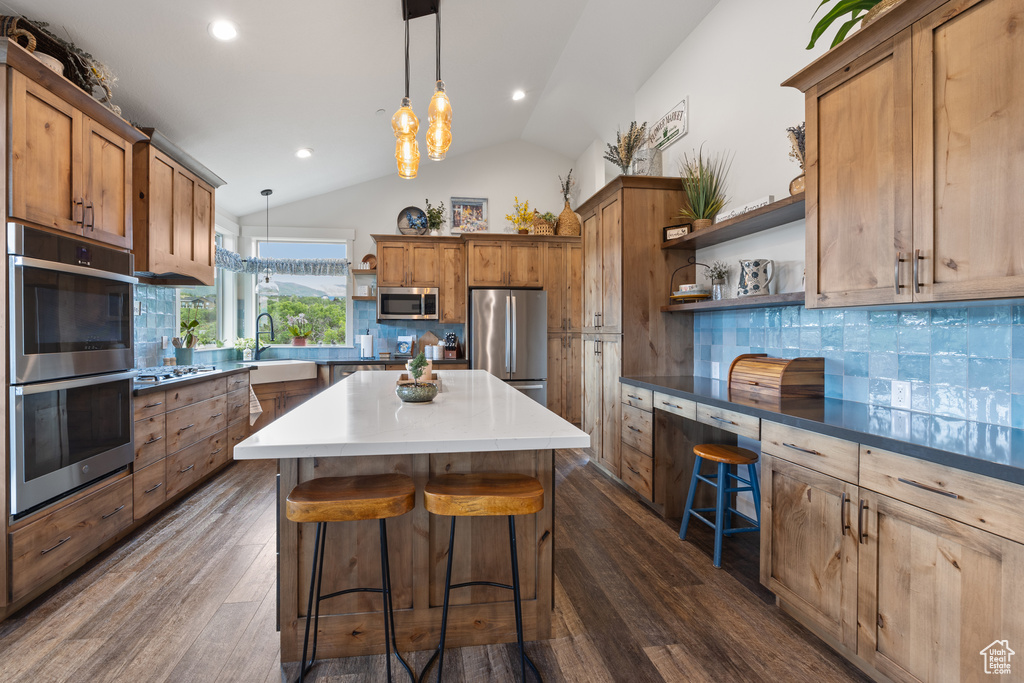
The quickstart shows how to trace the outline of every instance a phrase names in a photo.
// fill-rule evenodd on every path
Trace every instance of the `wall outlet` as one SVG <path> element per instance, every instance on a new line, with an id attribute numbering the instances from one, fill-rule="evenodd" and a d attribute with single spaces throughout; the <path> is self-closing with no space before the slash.
<path id="1" fill-rule="evenodd" d="M 161 341 L 161 348 L 163 349 L 167 349 L 169 345 L 169 337 L 167 336 L 162 336 Z"/>
<path id="2" fill-rule="evenodd" d="M 909 440 L 911 436 L 911 424 L 910 413 L 900 410 L 891 410 L 892 424 L 892 435 L 895 437 Z"/>
<path id="3" fill-rule="evenodd" d="M 720 379 L 720 362 L 711 362 L 711 377 L 714 379 Z"/>
<path id="4" fill-rule="evenodd" d="M 138 316 L 142 314 L 142 302 L 140 301 L 135 301 L 134 304 L 134 315 Z"/>
<path id="5" fill-rule="evenodd" d="M 891 390 L 891 406 L 895 408 L 911 410 L 911 386 L 909 382 L 905 381 L 901 381 L 893 380 Z"/>

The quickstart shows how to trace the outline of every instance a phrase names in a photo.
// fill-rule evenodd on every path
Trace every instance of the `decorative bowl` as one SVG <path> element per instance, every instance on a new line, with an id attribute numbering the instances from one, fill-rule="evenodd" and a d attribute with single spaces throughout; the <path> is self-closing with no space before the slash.
<path id="1" fill-rule="evenodd" d="M 422 382 L 419 384 L 404 384 L 396 386 L 396 394 L 403 402 L 410 403 L 423 403 L 432 401 L 437 396 L 438 392 L 437 386 L 431 383 Z"/>
<path id="2" fill-rule="evenodd" d="M 691 294 L 696 295 L 709 293 L 706 285 L 700 284 L 685 284 L 679 286 L 677 290 L 674 294 L 677 295 L 687 295 Z"/>

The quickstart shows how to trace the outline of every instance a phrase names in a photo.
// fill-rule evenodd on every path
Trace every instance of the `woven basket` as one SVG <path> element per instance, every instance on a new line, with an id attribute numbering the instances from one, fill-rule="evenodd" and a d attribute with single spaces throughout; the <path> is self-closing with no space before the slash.
<path id="1" fill-rule="evenodd" d="M 88 68 L 80 58 L 34 25 L 21 17 L 9 16 L 0 16 L 0 36 L 9 36 L 16 39 L 21 47 L 27 47 L 22 41 L 32 45 L 33 41 L 29 39 L 29 35 L 35 39 L 35 50 L 43 54 L 53 56 L 64 65 L 64 76 L 92 97 L 92 86 L 91 75 Z"/>
<path id="2" fill-rule="evenodd" d="M 538 211 L 535 210 L 532 226 L 532 230 L 534 235 L 549 236 L 554 235 L 554 226 L 540 215 Z"/>
<path id="3" fill-rule="evenodd" d="M 567 199 L 563 210 L 558 217 L 556 231 L 559 236 L 579 236 L 581 233 L 581 222 L 577 214 L 573 212 Z"/>

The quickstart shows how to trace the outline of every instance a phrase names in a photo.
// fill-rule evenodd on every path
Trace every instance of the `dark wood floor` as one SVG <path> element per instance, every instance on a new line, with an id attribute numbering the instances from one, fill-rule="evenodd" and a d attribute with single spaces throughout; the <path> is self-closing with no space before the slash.
<path id="1" fill-rule="evenodd" d="M 528 644 L 528 651 L 547 681 L 599 682 L 852 681 L 868 680 L 774 605 L 773 597 L 757 582 L 757 535 L 748 533 L 726 541 L 722 570 L 711 568 L 711 535 L 700 524 L 692 525 L 693 542 L 678 540 L 678 527 L 660 519 L 575 452 L 557 457 L 556 522 L 556 621 L 553 640 Z M 275 631 L 274 534 L 274 463 L 240 462 L 0 626 L 0 681 L 161 682 L 232 681 L 258 683 L 280 681 L 278 635 Z M 514 681 L 515 647 L 502 645 L 460 649 L 447 655 L 445 681 Z M 326 661 L 316 666 L 308 680 L 324 683 L 384 681 L 383 656 Z M 425 664 L 429 651 L 408 655 L 416 670 Z"/>

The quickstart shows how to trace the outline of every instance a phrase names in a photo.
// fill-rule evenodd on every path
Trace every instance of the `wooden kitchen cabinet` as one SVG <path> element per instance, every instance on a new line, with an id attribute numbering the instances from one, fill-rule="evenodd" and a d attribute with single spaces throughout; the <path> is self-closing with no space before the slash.
<path id="1" fill-rule="evenodd" d="M 578 240 L 546 243 L 544 251 L 544 266 L 543 283 L 547 296 L 548 324 L 548 408 L 573 424 L 581 424 L 582 372 L 582 342 L 580 334 L 582 326 L 582 246 Z"/>
<path id="2" fill-rule="evenodd" d="M 467 321 L 466 249 L 464 244 L 442 244 L 440 248 L 440 322 L 461 324 Z"/>
<path id="3" fill-rule="evenodd" d="M 583 386 L 582 429 L 591 436 L 591 446 L 588 452 L 601 467 L 616 477 L 620 477 L 620 421 L 618 380 L 621 374 L 621 338 L 615 335 L 584 335 L 583 340 Z"/>
<path id="4" fill-rule="evenodd" d="M 210 285 L 214 283 L 215 259 L 215 186 L 205 181 L 173 156 L 148 141 L 135 144 L 133 152 L 135 182 L 134 209 L 134 224 L 136 271 L 151 273 L 155 279 L 185 278 L 189 281 Z M 169 143 L 161 142 L 161 146 L 170 149 Z"/>
<path id="5" fill-rule="evenodd" d="M 506 286 L 505 242 L 497 240 L 472 240 L 467 243 L 467 255 L 468 271 L 467 282 L 470 287 L 499 287 Z"/>
<path id="6" fill-rule="evenodd" d="M 584 272 L 584 329 L 589 332 L 612 333 L 622 332 L 622 240 L 623 236 L 622 219 L 622 193 L 616 193 L 596 206 L 589 214 L 583 214 L 583 236 L 585 267 Z"/>
<path id="7" fill-rule="evenodd" d="M 378 242 L 377 249 L 377 271 L 378 287 L 398 287 L 405 286 L 408 267 L 408 250 L 406 245 L 402 243 L 384 243 Z"/>
<path id="8" fill-rule="evenodd" d="M 278 418 L 313 397 L 318 391 L 318 384 L 316 379 L 266 383 L 253 385 L 253 390 L 261 406 L 263 413 L 252 427 L 252 431 L 258 431 Z"/>
<path id="9" fill-rule="evenodd" d="M 1024 58 L 1024 34 L 1014 30 L 1022 10 L 1020 0 L 957 0 L 941 4 L 933 1 L 916 3 L 897 15 L 904 23 L 894 26 L 894 20 L 861 31 L 783 84 L 805 91 L 807 131 L 806 139 L 807 307 L 821 307 L 1013 297 L 1024 291 L 1024 245 L 1018 238 L 1024 202 L 1019 189 L 1024 179 L 1024 162 L 1012 151 L 1024 144 L 1024 132 L 1018 124 L 1024 114 L 1024 78 L 1016 67 Z"/>
<path id="10" fill-rule="evenodd" d="M 857 648 L 858 530 L 856 520 L 858 489 L 856 485 L 800 466 L 767 454 L 762 454 L 761 467 L 762 490 L 761 529 L 761 583 L 781 598 L 797 608 L 820 628 L 852 651 Z"/>
<path id="11" fill-rule="evenodd" d="M 467 239 L 468 282 L 469 287 L 495 287 L 538 288 L 543 286 L 544 256 L 544 244 L 528 237 L 510 235 L 506 238 L 478 240 L 479 239 Z"/>
<path id="12" fill-rule="evenodd" d="M 408 273 L 408 286 L 417 287 L 438 287 L 441 281 L 440 272 L 440 255 L 439 244 L 420 244 L 414 243 L 407 246 L 409 250 Z"/>
<path id="13" fill-rule="evenodd" d="M 10 217 L 44 227 L 53 228 L 126 249 L 132 246 L 131 220 L 132 144 L 145 136 L 109 112 L 91 110 L 103 120 L 97 120 L 83 112 L 78 97 L 72 102 L 53 91 L 50 83 L 37 82 L 16 69 L 10 69 L 10 136 L 11 152 Z"/>

